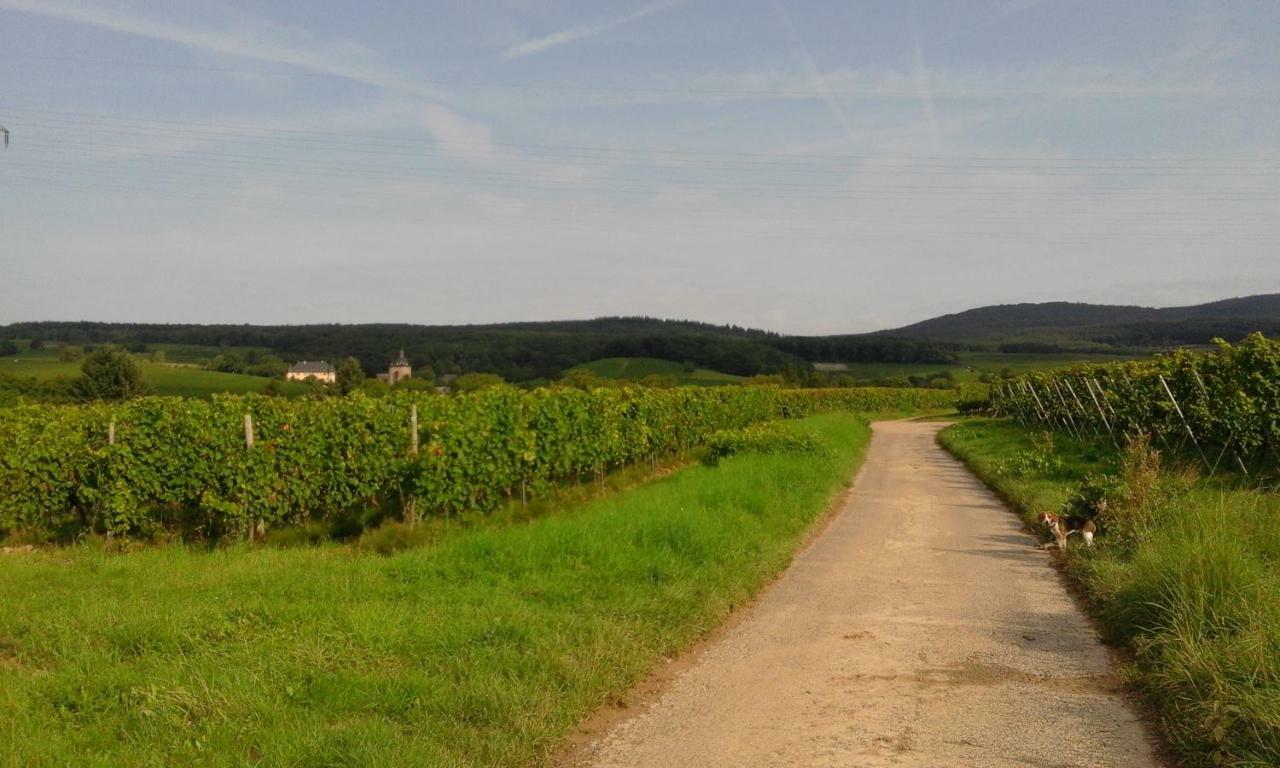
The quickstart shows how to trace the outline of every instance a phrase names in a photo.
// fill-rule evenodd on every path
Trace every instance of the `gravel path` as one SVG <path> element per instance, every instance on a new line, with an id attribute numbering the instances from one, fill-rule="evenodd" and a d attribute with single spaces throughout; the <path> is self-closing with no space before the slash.
<path id="1" fill-rule="evenodd" d="M 623 768 L 799 766 L 1158 766 L 1145 729 L 1122 693 L 1091 627 L 1073 604 L 1046 554 L 977 478 L 934 443 L 938 423 L 879 422 L 857 484 L 827 528 L 749 612 L 635 716 L 622 721 L 568 760 L 569 764 Z"/>

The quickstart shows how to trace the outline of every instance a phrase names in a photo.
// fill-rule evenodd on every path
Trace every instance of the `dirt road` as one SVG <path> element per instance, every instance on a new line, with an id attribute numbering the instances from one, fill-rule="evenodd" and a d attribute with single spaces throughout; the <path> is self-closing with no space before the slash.
<path id="1" fill-rule="evenodd" d="M 1046 554 L 978 480 L 934 443 L 938 423 L 879 422 L 859 481 L 829 526 L 745 616 L 646 708 L 582 750 L 571 762 L 601 767 L 908 766 L 1157 766 L 1143 726 L 1122 695 L 1093 631 L 1069 599 Z"/>

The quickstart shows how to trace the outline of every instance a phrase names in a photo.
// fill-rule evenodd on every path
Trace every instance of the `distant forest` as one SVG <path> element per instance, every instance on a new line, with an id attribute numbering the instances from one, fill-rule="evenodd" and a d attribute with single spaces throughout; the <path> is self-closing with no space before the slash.
<path id="1" fill-rule="evenodd" d="M 1182 307 L 1157 308 L 1061 302 L 1011 304 L 982 307 L 934 318 L 881 333 L 888 336 L 997 347 L 1006 352 L 1049 352 L 1092 347 L 1144 349 L 1207 344 L 1216 338 L 1237 342 L 1251 333 L 1280 334 L 1280 294 L 1263 294 Z"/>
<path id="2" fill-rule="evenodd" d="M 940 364 L 954 363 L 957 345 L 946 342 L 862 336 L 798 337 L 738 327 L 637 317 L 608 317 L 594 320 L 466 326 L 422 326 L 403 324 L 269 326 L 243 325 L 184 325 L 70 322 L 17 323 L 0 328 L 0 338 L 26 338 L 77 344 L 169 344 L 267 348 L 288 360 L 356 357 L 367 371 L 381 371 L 401 347 L 416 368 L 430 367 L 435 373 L 490 372 L 516 382 L 557 377 L 572 366 L 606 357 L 655 357 L 739 375 L 783 374 L 801 382 L 813 374 L 812 362 L 902 362 Z"/>

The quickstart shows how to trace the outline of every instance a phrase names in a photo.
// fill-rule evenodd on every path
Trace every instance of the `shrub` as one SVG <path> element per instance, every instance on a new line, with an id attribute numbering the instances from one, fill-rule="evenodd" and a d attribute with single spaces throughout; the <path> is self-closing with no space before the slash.
<path id="1" fill-rule="evenodd" d="M 1031 436 L 1032 447 L 1017 454 L 1013 459 L 1000 461 L 996 466 L 995 471 L 997 475 L 1048 475 L 1062 468 L 1062 459 L 1056 454 L 1053 434 L 1047 430 Z"/>
<path id="2" fill-rule="evenodd" d="M 823 451 L 822 445 L 815 436 L 798 432 L 788 424 L 770 422 L 733 430 L 723 430 L 712 433 L 708 438 L 702 454 L 702 463 L 715 467 L 723 458 L 740 453 L 781 454 L 814 454 Z"/>

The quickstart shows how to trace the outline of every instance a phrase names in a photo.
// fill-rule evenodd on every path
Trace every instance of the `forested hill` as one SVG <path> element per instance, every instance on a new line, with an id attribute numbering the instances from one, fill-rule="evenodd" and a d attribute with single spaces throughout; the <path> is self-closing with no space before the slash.
<path id="1" fill-rule="evenodd" d="M 934 318 L 900 328 L 882 331 L 878 335 L 968 344 L 1003 345 L 1007 348 L 1031 348 L 1037 345 L 1105 345 L 1123 347 L 1159 347 L 1207 343 L 1217 336 L 1235 341 L 1257 330 L 1270 334 L 1280 333 L 1280 294 L 1265 294 L 1182 307 L 1158 308 L 1063 302 L 1029 303 L 989 306 Z"/>
<path id="2" fill-rule="evenodd" d="M 555 377 L 574 365 L 610 357 L 655 357 L 739 375 L 785 373 L 804 379 L 814 362 L 901 362 L 944 363 L 953 362 L 952 344 L 861 336 L 797 337 L 741 327 L 639 317 L 609 317 L 590 320 L 459 326 L 427 326 L 398 324 L 269 326 L 130 324 L 86 322 L 30 322 L 0 327 L 0 338 L 37 339 L 67 343 L 166 344 L 267 348 L 288 360 L 357 357 L 368 371 L 384 369 L 393 354 L 402 347 L 415 367 L 431 366 L 437 373 L 482 371 L 498 373 L 511 382 Z"/>

